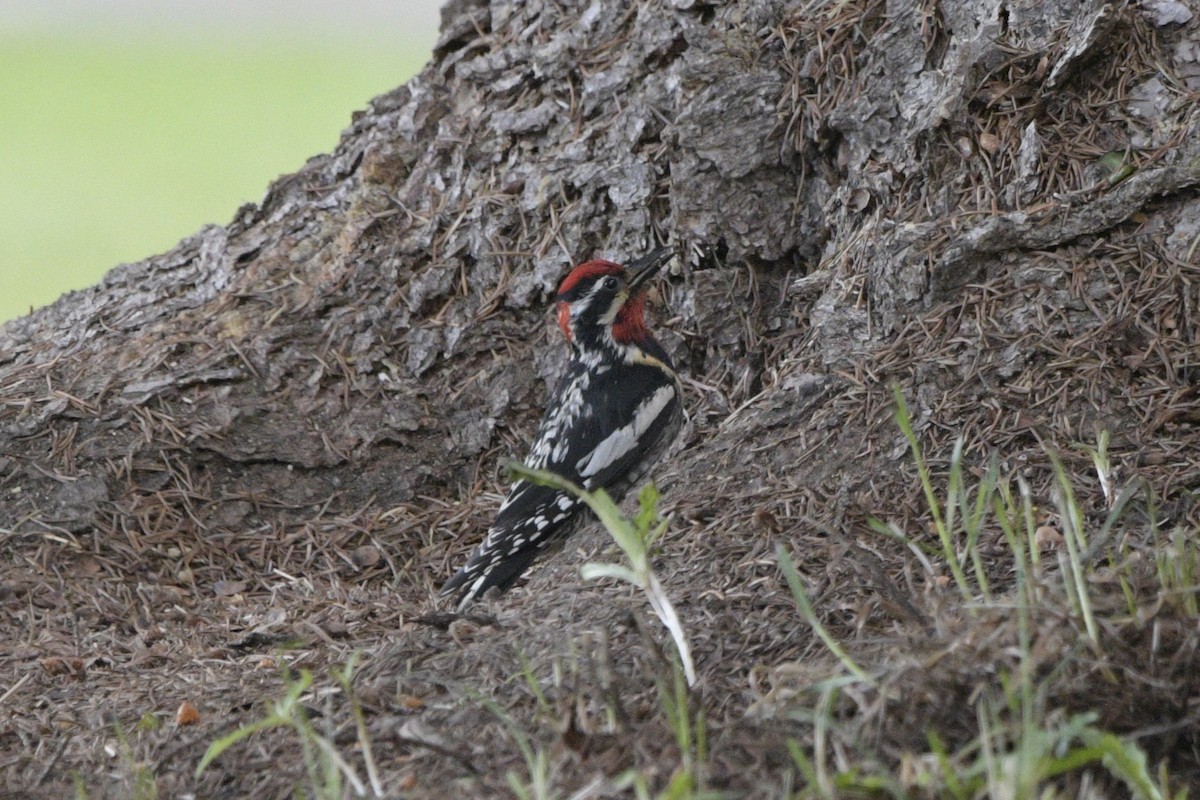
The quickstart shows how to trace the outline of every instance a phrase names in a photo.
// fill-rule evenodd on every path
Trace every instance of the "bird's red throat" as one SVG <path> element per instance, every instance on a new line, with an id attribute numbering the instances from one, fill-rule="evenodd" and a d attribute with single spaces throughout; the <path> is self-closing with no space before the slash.
<path id="1" fill-rule="evenodd" d="M 644 318 L 645 294 L 640 292 L 628 299 L 619 311 L 612 325 L 612 337 L 619 344 L 626 345 L 644 341 L 649 335 Z M 570 304 L 566 302 L 559 302 L 557 308 L 557 323 L 568 342 L 574 341 L 571 325 L 571 311 Z"/>
<path id="2" fill-rule="evenodd" d="M 625 345 L 644 341 L 648 336 L 648 331 L 645 324 L 644 315 L 645 296 L 643 292 L 639 292 L 627 300 L 618 313 L 612 327 L 613 338 L 617 343 Z"/>

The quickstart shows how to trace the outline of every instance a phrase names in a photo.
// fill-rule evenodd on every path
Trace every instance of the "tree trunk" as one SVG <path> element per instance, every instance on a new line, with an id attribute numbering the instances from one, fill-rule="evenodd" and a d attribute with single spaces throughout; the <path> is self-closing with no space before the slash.
<path id="1" fill-rule="evenodd" d="M 995 452 L 1000 473 L 1029 482 L 1039 507 L 1054 507 L 1049 448 L 1063 461 L 1088 514 L 1103 520 L 1107 501 L 1087 450 L 1105 430 L 1117 485 L 1143 479 L 1170 523 L 1197 528 L 1200 253 L 1200 30 L 1177 2 L 944 0 L 520 3 L 451 1 L 431 64 L 356 117 L 337 149 L 273 185 L 264 199 L 158 257 L 112 270 L 101 283 L 0 329 L 0 593 L 8 609 L 0 690 L 15 713 L 0 753 L 9 790 L 70 792 L 69 769 L 100 776 L 105 742 L 187 699 L 201 707 L 203 725 L 144 734 L 134 744 L 167 795 L 234 796 L 287 789 L 304 770 L 282 734 L 257 750 L 233 748 L 196 781 L 193 765 L 214 737 L 264 715 L 253 703 L 282 692 L 267 659 L 323 670 L 365 650 L 362 695 L 389 790 L 439 796 L 454 778 L 474 797 L 503 792 L 505 769 L 525 769 L 500 719 L 469 698 L 489 695 L 533 732 L 538 708 L 520 678 L 524 662 L 570 725 L 560 739 L 579 753 L 554 763 L 565 795 L 632 765 L 663 786 L 677 758 L 652 712 L 660 636 L 626 588 L 580 581 L 579 564 L 616 558 L 599 529 L 580 535 L 511 594 L 444 629 L 426 624 L 436 590 L 484 533 L 505 484 L 501 461 L 523 455 L 565 354 L 547 308 L 567 265 L 596 255 L 624 261 L 665 240 L 681 244 L 683 264 L 662 283 L 656 330 L 686 378 L 691 425 L 682 449 L 653 473 L 674 520 L 656 564 L 690 634 L 702 685 L 693 701 L 712 720 L 709 784 L 741 796 L 778 796 L 790 737 L 807 743 L 808 729 L 779 712 L 788 666 L 803 656 L 816 677 L 838 667 L 809 633 L 774 565 L 775 542 L 793 552 L 823 620 L 906 693 L 906 702 L 881 701 L 870 729 L 884 761 L 927 744 L 927 729 L 957 742 L 977 723 L 966 697 L 999 655 L 938 615 L 947 603 L 904 545 L 869 532 L 875 516 L 936 547 L 916 467 L 893 417 L 892 383 L 899 385 L 939 487 L 958 435 L 968 469 L 982 475 Z M 1120 733 L 1183 716 L 1200 672 L 1191 656 L 1150 688 L 1103 707 L 1101 723 Z M 902 654 L 969 642 L 968 664 L 919 676 Z M 1098 678 L 1080 676 L 1057 695 L 1067 709 L 1084 708 Z M 1184 775 L 1198 775 L 1195 757 L 1155 739 L 1145 741 Z M 625 738 L 574 712 L 613 713 Z"/>

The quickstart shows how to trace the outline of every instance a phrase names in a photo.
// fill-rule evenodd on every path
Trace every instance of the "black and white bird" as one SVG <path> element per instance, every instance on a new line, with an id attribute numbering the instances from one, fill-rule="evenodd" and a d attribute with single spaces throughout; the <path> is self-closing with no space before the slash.
<path id="1" fill-rule="evenodd" d="M 557 321 L 571 348 L 571 359 L 557 387 L 525 464 L 532 468 L 550 471 L 589 490 L 602 488 L 617 501 L 642 478 L 675 440 L 683 420 L 680 381 L 664 349 L 650 334 L 644 318 L 645 294 L 649 281 L 675 252 L 662 247 L 624 267 L 606 260 L 590 260 L 575 267 L 562 282 L 557 293 Z M 548 546 L 560 543 L 593 515 L 583 502 L 572 494 L 519 479 L 513 484 L 485 538 L 461 570 L 444 585 L 440 594 L 457 597 L 461 609 L 493 587 L 505 592 Z"/>

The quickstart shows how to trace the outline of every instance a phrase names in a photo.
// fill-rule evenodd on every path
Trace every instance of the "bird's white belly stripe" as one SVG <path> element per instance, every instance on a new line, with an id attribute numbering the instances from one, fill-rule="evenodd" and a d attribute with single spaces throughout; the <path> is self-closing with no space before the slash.
<path id="1" fill-rule="evenodd" d="M 577 465 L 579 473 L 582 477 L 591 477 L 635 448 L 649 427 L 673 398 L 675 391 L 673 386 L 662 386 L 639 404 L 632 422 L 612 432 L 589 454 L 580 459 Z"/>

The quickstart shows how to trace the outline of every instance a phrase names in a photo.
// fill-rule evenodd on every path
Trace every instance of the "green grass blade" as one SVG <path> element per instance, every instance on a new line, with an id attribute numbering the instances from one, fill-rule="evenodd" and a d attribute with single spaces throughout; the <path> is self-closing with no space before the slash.
<path id="1" fill-rule="evenodd" d="M 822 624 L 816 616 L 793 561 L 782 544 L 777 544 L 775 549 L 777 562 L 795 601 L 802 615 L 825 645 L 857 679 L 874 686 L 877 682 L 854 661 Z"/>
<path id="2" fill-rule="evenodd" d="M 893 394 L 896 407 L 895 414 L 896 421 L 909 443 L 913 458 L 918 470 L 919 478 L 926 501 L 937 535 L 942 546 L 943 556 L 964 600 L 968 614 L 974 617 L 977 613 L 973 605 L 974 594 L 963 570 L 947 523 L 932 483 L 932 478 L 923 456 L 919 441 L 912 426 L 909 411 L 898 383 L 893 383 Z"/>

